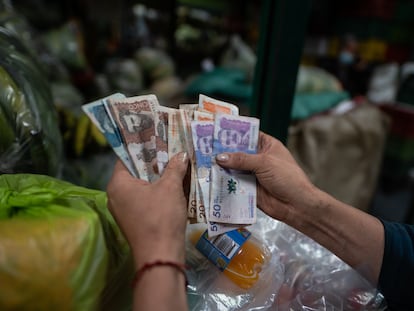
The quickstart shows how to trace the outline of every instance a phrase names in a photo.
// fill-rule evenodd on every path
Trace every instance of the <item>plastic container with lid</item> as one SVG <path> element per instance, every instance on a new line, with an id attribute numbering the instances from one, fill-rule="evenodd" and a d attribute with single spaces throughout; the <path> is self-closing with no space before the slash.
<path id="1" fill-rule="evenodd" d="M 260 273 L 265 266 L 270 261 L 271 253 L 264 243 L 254 236 L 251 232 L 244 228 L 240 228 L 214 237 L 208 237 L 207 231 L 197 230 L 191 233 L 190 240 L 195 247 L 227 276 L 235 284 L 244 289 L 250 289 L 259 279 Z"/>

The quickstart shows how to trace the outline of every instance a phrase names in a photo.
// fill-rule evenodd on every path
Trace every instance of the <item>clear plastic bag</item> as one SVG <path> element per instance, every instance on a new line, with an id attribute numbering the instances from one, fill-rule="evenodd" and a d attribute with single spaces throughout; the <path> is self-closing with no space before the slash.
<path id="1" fill-rule="evenodd" d="M 196 248 L 190 241 L 187 245 L 187 264 L 191 267 L 187 275 L 189 283 L 187 291 L 190 309 L 199 311 L 218 310 L 228 311 L 235 310 L 267 310 L 271 309 L 275 301 L 277 290 L 282 285 L 283 268 L 280 264 L 276 249 L 268 248 L 267 260 L 261 267 L 258 278 L 254 285 L 248 289 L 242 288 L 227 275 L 221 271 L 203 255 Z M 200 225 L 189 225 L 189 236 L 195 230 L 199 230 Z M 267 248 L 266 242 L 260 239 L 256 239 L 255 243 L 265 243 L 261 246 Z"/>
<path id="2" fill-rule="evenodd" d="M 276 305 L 280 311 L 315 310 L 321 311 L 336 310 L 385 310 L 385 300 L 375 287 L 371 284 L 354 269 L 353 269 L 332 253 L 308 237 L 285 224 L 279 222 L 274 229 L 265 234 L 275 237 L 275 245 L 280 251 L 281 262 L 285 269 L 284 282 L 280 290 Z"/>
<path id="3" fill-rule="evenodd" d="M 259 210 L 257 224 L 247 227 L 271 253 L 271 258 L 261 271 L 259 279 L 254 286 L 246 290 L 235 285 L 231 280 L 196 249 L 191 242 L 187 243 L 187 263 L 190 267 L 188 274 L 189 285 L 187 291 L 190 309 L 195 311 L 236 310 L 269 310 L 292 311 L 306 310 L 310 311 L 357 310 L 362 311 L 385 310 L 386 306 L 383 296 L 365 279 L 357 272 L 332 253 L 308 237 L 294 229 L 265 215 Z M 200 230 L 201 224 L 188 226 L 187 238 L 196 230 Z"/>

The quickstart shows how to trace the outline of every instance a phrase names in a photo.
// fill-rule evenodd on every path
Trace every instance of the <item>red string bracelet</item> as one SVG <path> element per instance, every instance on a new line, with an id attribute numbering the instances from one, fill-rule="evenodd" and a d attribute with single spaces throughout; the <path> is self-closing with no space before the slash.
<path id="1" fill-rule="evenodd" d="M 185 264 L 177 263 L 178 262 L 166 261 L 159 260 L 145 264 L 136 272 L 131 284 L 131 287 L 135 287 L 136 284 L 140 279 L 144 273 L 148 270 L 158 266 L 168 266 L 173 268 L 177 270 L 183 274 L 185 278 L 185 286 L 187 287 L 188 283 L 186 275 L 186 271 L 187 267 Z"/>

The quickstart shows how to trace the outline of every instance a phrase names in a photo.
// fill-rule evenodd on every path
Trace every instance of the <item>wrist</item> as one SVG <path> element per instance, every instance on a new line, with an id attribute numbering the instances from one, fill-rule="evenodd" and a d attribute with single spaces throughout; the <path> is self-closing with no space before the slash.
<path id="1" fill-rule="evenodd" d="M 315 187 L 312 194 L 291 216 L 288 224 L 311 238 L 331 251 L 343 248 L 345 243 L 347 226 L 343 223 L 349 221 L 349 211 L 354 209 L 339 201 L 327 193 Z"/>
<path id="2" fill-rule="evenodd" d="M 151 269 L 152 270 L 163 268 L 170 268 L 168 269 L 161 269 L 164 270 L 163 275 L 164 273 L 164 276 L 167 271 L 171 276 L 171 272 L 174 272 L 174 274 L 177 274 L 177 272 L 183 276 L 184 277 L 186 286 L 188 285 L 187 279 L 186 276 L 186 271 L 187 267 L 186 265 L 179 262 L 172 261 L 166 260 L 157 260 L 149 262 L 148 262 L 141 266 L 136 272 L 132 283 L 133 288 L 136 284 L 142 277 L 145 273 L 149 273 Z"/>
<path id="3" fill-rule="evenodd" d="M 137 249 L 132 248 L 132 252 L 134 260 L 135 266 L 139 268 L 146 263 L 161 260 L 166 261 L 170 261 L 185 264 L 185 247 L 183 242 L 182 245 L 178 244 L 156 245 L 151 245 L 144 248 L 144 247 Z"/>
<path id="4" fill-rule="evenodd" d="M 324 215 L 328 212 L 330 203 L 330 196 L 326 193 L 311 184 L 310 186 L 302 190 L 302 194 L 299 201 L 292 204 L 291 208 L 291 212 L 285 222 L 292 227 L 296 228 L 300 231 L 307 231 L 311 228 L 315 226 L 315 222 L 319 222 Z"/>

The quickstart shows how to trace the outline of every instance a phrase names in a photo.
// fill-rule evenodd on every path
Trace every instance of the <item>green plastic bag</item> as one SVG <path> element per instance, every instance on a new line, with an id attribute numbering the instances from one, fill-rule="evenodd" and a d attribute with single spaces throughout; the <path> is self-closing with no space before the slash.
<path id="1" fill-rule="evenodd" d="M 129 249 L 125 240 L 106 207 L 106 192 L 83 188 L 48 176 L 27 174 L 6 175 L 0 175 L 0 310 L 71 310 L 116 310 L 127 310 L 131 304 L 130 291 L 128 287 L 132 271 Z"/>

